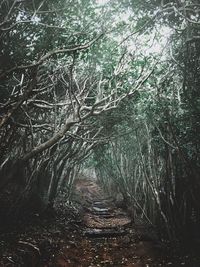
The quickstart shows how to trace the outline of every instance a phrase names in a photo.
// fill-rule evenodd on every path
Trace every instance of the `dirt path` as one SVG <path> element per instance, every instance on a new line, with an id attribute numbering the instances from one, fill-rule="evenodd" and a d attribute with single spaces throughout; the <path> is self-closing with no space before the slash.
<path id="1" fill-rule="evenodd" d="M 200 255 L 192 249 L 188 252 L 180 250 L 178 254 L 176 249 L 170 248 L 159 241 L 154 229 L 150 226 L 140 221 L 132 222 L 126 212 L 115 205 L 111 198 L 106 197 L 98 185 L 93 181 L 85 179 L 76 181 L 76 190 L 82 212 L 82 216 L 80 216 L 80 208 L 73 207 L 63 204 L 57 207 L 57 209 L 41 216 L 37 214 L 32 218 L 30 218 L 30 223 L 19 226 L 9 232 L 0 233 L 0 267 L 112 267 L 157 267 L 161 266 L 166 267 L 200 267 Z"/>
<path id="2" fill-rule="evenodd" d="M 102 191 L 95 182 L 85 180 L 77 182 L 76 186 L 78 190 L 83 197 L 84 209 L 82 236 L 75 242 L 71 246 L 69 245 L 64 248 L 62 253 L 57 260 L 57 266 L 64 267 L 89 267 L 108 266 L 119 267 L 123 266 L 129 267 L 133 266 L 137 267 L 160 266 L 164 266 L 162 260 L 158 260 L 163 248 L 159 243 L 153 230 L 149 226 L 142 224 L 133 225 L 132 221 L 124 211 L 114 205 L 112 200 L 104 196 Z"/>

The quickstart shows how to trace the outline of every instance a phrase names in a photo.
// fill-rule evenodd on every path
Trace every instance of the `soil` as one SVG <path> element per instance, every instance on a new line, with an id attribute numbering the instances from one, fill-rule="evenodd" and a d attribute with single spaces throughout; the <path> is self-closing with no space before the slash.
<path id="1" fill-rule="evenodd" d="M 185 251 L 181 251 L 176 247 L 169 246 L 167 242 L 160 241 L 154 228 L 146 223 L 138 219 L 134 222 L 123 209 L 118 207 L 111 198 L 107 197 L 95 181 L 88 179 L 80 179 L 76 181 L 76 194 L 79 199 L 79 205 L 71 206 L 64 204 L 56 207 L 54 211 L 50 210 L 42 215 L 36 214 L 32 217 L 28 221 L 11 229 L 4 228 L 0 236 L 0 251 L 1 255 L 0 262 L 0 266 L 11 267 L 17 266 L 24 267 L 111 267 L 139 267 L 172 266 L 176 267 L 180 266 L 195 267 L 200 267 L 200 256 L 195 250 Z"/>

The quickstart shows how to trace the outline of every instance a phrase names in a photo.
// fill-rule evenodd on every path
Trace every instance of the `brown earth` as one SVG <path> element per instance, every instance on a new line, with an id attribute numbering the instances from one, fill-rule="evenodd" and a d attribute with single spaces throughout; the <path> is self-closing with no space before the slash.
<path id="1" fill-rule="evenodd" d="M 160 242 L 157 237 L 155 231 L 152 226 L 139 222 L 132 222 L 130 217 L 121 209 L 115 206 L 112 200 L 106 197 L 95 181 L 85 179 L 76 181 L 76 189 L 82 196 L 82 203 L 84 203 L 83 223 L 81 231 L 81 234 L 72 245 L 63 246 L 62 252 L 56 259 L 55 263 L 49 266 L 62 267 L 135 267 L 174 266 L 176 267 L 181 266 L 193 267 L 193 266 L 188 256 L 182 257 L 172 253 L 170 251 L 166 244 Z M 200 266 L 195 263 L 194 267 Z"/>
<path id="2" fill-rule="evenodd" d="M 44 218 L 37 214 L 30 220 L 30 224 L 18 226 L 16 230 L 0 234 L 0 266 L 3 267 L 105 267 L 145 267 L 170 266 L 178 267 L 180 266 L 195 267 L 200 267 L 200 257 L 195 253 L 189 252 L 178 253 L 177 249 L 167 246 L 166 243 L 160 242 L 153 227 L 139 220 L 133 223 L 131 219 L 125 211 L 115 205 L 112 199 L 106 196 L 96 182 L 88 179 L 79 179 L 76 183 L 76 193 L 79 199 L 79 207 L 66 208 L 66 205 L 58 207 L 58 213 L 49 212 Z"/>

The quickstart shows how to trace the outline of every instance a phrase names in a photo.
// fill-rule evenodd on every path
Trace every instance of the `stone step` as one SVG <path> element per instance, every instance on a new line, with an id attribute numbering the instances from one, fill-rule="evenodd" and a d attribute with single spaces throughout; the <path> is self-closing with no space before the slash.
<path id="1" fill-rule="evenodd" d="M 104 216 L 108 216 L 112 214 L 111 212 L 105 211 L 97 212 L 99 211 L 91 211 L 91 214 L 95 215 L 100 217 L 100 218 Z"/>
<path id="2" fill-rule="evenodd" d="M 108 198 L 93 198 L 93 203 L 96 202 L 107 202 L 112 203 L 113 201 L 114 200 L 110 197 L 106 197 Z"/>
<path id="3" fill-rule="evenodd" d="M 96 201 L 98 202 L 94 201 L 91 205 L 91 206 L 100 207 L 98 208 L 104 207 L 108 207 L 112 206 L 112 203 L 106 202 L 102 202 Z"/>
<path id="4" fill-rule="evenodd" d="M 107 208 L 109 206 L 111 206 L 106 203 L 102 203 L 96 202 L 98 203 L 95 202 L 91 204 L 92 207 L 103 208 Z"/>
<path id="5" fill-rule="evenodd" d="M 107 213 L 109 214 L 102 214 L 98 217 L 108 219 L 112 218 L 116 218 L 116 215 L 111 213 Z"/>
<path id="6" fill-rule="evenodd" d="M 93 205 L 97 205 L 96 206 L 104 204 L 106 202 L 99 201 L 95 201 L 94 200 Z"/>
<path id="7" fill-rule="evenodd" d="M 111 209 L 107 208 L 101 208 L 94 206 L 93 205 L 92 210 L 93 210 L 100 213 L 103 212 L 101 213 L 107 212 Z"/>
<path id="8" fill-rule="evenodd" d="M 105 237 L 114 237 L 126 235 L 128 233 L 124 230 L 120 229 L 117 229 L 116 227 L 114 228 L 105 228 L 101 229 L 95 228 L 87 228 L 84 232 L 83 234 L 88 237 L 92 238 Z"/>

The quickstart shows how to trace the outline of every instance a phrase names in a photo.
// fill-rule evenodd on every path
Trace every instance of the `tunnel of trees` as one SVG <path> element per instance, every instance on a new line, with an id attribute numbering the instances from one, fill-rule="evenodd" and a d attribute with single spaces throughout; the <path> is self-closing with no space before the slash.
<path id="1" fill-rule="evenodd" d="M 200 5 L 198 0 L 110 0 L 105 1 L 89 0 L 1 0 L 0 5 L 0 164 L 0 216 L 4 218 L 15 218 L 24 212 L 42 210 L 49 206 L 53 206 L 58 196 L 64 192 L 66 201 L 70 202 L 74 179 L 86 164 L 95 169 L 98 179 L 108 193 L 116 198 L 120 196 L 131 211 L 133 216 L 141 216 L 172 240 L 179 240 L 196 234 L 200 224 L 200 97 Z"/>

